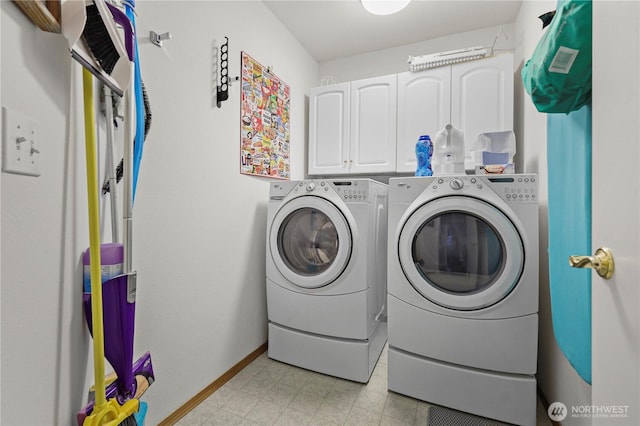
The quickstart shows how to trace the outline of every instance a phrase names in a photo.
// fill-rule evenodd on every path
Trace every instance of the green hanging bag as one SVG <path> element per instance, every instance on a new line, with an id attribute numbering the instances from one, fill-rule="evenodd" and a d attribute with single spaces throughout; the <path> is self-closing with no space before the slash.
<path id="1" fill-rule="evenodd" d="M 592 2 L 588 0 L 559 0 L 556 13 L 535 49 L 531 58 L 524 66 L 521 73 L 525 89 L 539 112 L 552 113 L 568 113 L 579 109 L 591 101 L 592 53 Z"/>

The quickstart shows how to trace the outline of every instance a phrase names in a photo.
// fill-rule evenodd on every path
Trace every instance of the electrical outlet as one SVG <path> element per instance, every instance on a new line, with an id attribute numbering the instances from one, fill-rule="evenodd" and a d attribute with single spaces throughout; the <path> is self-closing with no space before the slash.
<path id="1" fill-rule="evenodd" d="M 11 173 L 34 176 L 40 176 L 40 167 L 39 163 L 40 151 L 38 141 L 37 123 L 32 118 L 3 106 L 2 111 L 3 116 L 2 171 L 7 173 Z"/>

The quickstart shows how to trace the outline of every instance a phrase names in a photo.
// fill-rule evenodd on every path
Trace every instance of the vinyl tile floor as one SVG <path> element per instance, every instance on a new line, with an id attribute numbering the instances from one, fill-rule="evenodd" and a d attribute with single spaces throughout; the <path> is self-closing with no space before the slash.
<path id="1" fill-rule="evenodd" d="M 359 383 L 328 376 L 269 359 L 266 352 L 262 354 L 204 401 L 175 424 L 181 426 L 208 425 L 289 425 L 293 426 L 310 425 L 427 425 L 428 403 L 388 391 L 387 386 L 387 345 L 385 347 L 368 384 Z M 537 426 L 551 425 L 542 403 L 538 401 Z"/>

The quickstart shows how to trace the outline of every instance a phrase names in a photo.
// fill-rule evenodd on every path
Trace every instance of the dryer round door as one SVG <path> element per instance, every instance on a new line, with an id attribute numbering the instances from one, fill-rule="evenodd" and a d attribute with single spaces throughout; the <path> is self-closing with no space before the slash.
<path id="1" fill-rule="evenodd" d="M 438 198 L 421 206 L 409 216 L 403 226 L 398 239 L 398 253 L 403 272 L 413 287 L 423 296 L 435 304 L 455 310 L 477 310 L 496 304 L 507 296 L 516 286 L 522 274 L 524 263 L 524 251 L 521 236 L 511 220 L 493 205 L 475 198 L 458 196 Z"/>
<path id="2" fill-rule="evenodd" d="M 322 287 L 328 285 L 340 276 L 348 264 L 352 249 L 352 235 L 346 218 L 334 204 L 322 198 L 313 196 L 305 196 L 294 199 L 283 206 L 276 214 L 270 229 L 269 244 L 271 255 L 278 270 L 289 282 L 296 286 L 309 289 Z"/>

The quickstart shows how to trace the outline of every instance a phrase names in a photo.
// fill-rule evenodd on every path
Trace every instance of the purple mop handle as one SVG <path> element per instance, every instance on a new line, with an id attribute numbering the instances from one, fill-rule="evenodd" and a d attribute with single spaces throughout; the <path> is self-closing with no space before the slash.
<path id="1" fill-rule="evenodd" d="M 111 13 L 115 22 L 119 24 L 123 27 L 125 34 L 125 39 L 124 41 L 128 56 L 128 59 L 133 62 L 134 54 L 134 31 L 131 22 L 124 12 L 107 2 L 105 2 Z"/>

